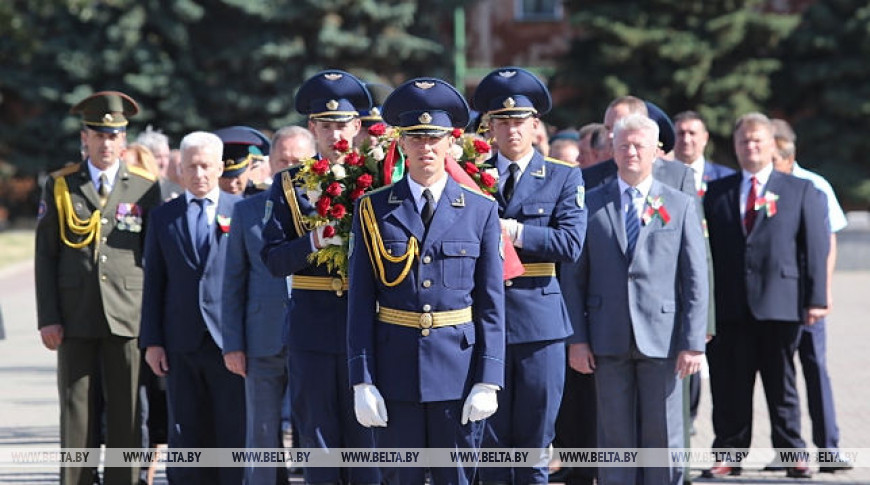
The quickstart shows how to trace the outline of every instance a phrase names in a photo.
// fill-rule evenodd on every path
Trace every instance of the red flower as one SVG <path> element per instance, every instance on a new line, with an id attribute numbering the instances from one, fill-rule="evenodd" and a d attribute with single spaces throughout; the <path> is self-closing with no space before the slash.
<path id="1" fill-rule="evenodd" d="M 360 197 L 364 194 L 365 190 L 360 188 L 357 188 L 350 192 L 349 198 L 353 201 L 357 200 Z"/>
<path id="2" fill-rule="evenodd" d="M 333 149 L 340 152 L 345 152 L 349 151 L 350 147 L 349 141 L 342 139 L 340 140 L 339 140 L 333 144 Z"/>
<path id="3" fill-rule="evenodd" d="M 336 231 L 334 227 L 330 225 L 328 225 L 324 227 L 323 232 L 323 237 L 326 238 L 332 237 L 335 235 Z"/>
<path id="4" fill-rule="evenodd" d="M 479 154 L 484 154 L 489 153 L 491 149 L 490 145 L 486 142 L 482 140 L 474 139 L 473 144 L 475 151 Z"/>
<path id="5" fill-rule="evenodd" d="M 451 133 L 452 137 L 457 139 L 461 137 L 463 133 L 463 130 L 458 128 L 454 128 Z"/>
<path id="6" fill-rule="evenodd" d="M 365 173 L 357 178 L 356 182 L 357 188 L 361 189 L 365 189 L 371 186 L 373 182 L 373 178 L 371 174 Z"/>
<path id="7" fill-rule="evenodd" d="M 318 175 L 325 175 L 329 170 L 329 161 L 326 159 L 321 159 L 314 162 L 311 166 L 311 170 Z"/>
<path id="8" fill-rule="evenodd" d="M 465 162 L 464 167 L 465 170 L 468 174 L 473 175 L 479 173 L 479 168 L 473 163 L 469 162 Z"/>
<path id="9" fill-rule="evenodd" d="M 386 125 L 383 123 L 376 123 L 368 128 L 369 135 L 377 137 L 384 135 L 386 131 Z"/>
<path id="10" fill-rule="evenodd" d="M 332 199 L 327 196 L 323 196 L 317 201 L 316 205 L 316 209 L 319 215 L 323 217 L 326 217 L 330 210 L 330 207 L 332 203 Z"/>
<path id="11" fill-rule="evenodd" d="M 480 174 L 480 178 L 481 182 L 487 187 L 490 188 L 494 187 L 496 182 L 495 178 L 491 175 L 485 172 L 484 172 Z"/>
<path id="12" fill-rule="evenodd" d="M 344 163 L 349 166 L 359 166 L 363 165 L 363 160 L 359 153 L 355 151 L 349 153 L 345 156 Z"/>
<path id="13" fill-rule="evenodd" d="M 336 197 L 342 194 L 343 188 L 338 182 L 333 182 L 326 188 L 325 192 L 332 197 Z"/>
<path id="14" fill-rule="evenodd" d="M 346 214 L 347 210 L 345 206 L 341 204 L 337 204 L 332 207 L 330 211 L 330 215 L 335 219 L 339 219 L 343 218 Z"/>

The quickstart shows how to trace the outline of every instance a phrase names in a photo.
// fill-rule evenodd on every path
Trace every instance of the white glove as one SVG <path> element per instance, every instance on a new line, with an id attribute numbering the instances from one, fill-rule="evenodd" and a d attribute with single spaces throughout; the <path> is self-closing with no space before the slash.
<path id="1" fill-rule="evenodd" d="M 522 247 L 522 232 L 523 224 L 519 223 L 516 219 L 500 219 L 501 226 L 507 234 L 514 246 L 518 247 Z"/>
<path id="2" fill-rule="evenodd" d="M 476 383 L 472 388 L 464 403 L 462 411 L 461 424 L 464 425 L 469 421 L 474 422 L 488 418 L 496 412 L 498 407 L 497 398 L 496 393 L 499 387 L 492 384 L 480 383 Z"/>
<path id="3" fill-rule="evenodd" d="M 387 426 L 387 422 L 388 418 L 384 400 L 377 388 L 371 384 L 362 383 L 354 386 L 354 410 L 357 421 L 364 427 L 370 427 L 374 426 L 383 427 Z"/>
<path id="4" fill-rule="evenodd" d="M 315 229 L 316 236 L 315 237 L 315 248 L 321 249 L 329 245 L 341 246 L 343 241 L 342 237 L 336 234 L 336 235 L 329 237 L 324 237 L 323 235 L 325 228 L 330 226 L 334 227 L 334 223 L 330 223 L 330 224 L 319 226 Z M 320 241 L 318 246 L 317 241 Z"/>

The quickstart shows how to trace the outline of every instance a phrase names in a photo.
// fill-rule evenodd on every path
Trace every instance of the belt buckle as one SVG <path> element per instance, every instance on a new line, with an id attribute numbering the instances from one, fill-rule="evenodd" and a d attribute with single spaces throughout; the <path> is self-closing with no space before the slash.
<path id="1" fill-rule="evenodd" d="M 335 292 L 338 297 L 341 297 L 343 294 L 343 283 L 341 279 L 339 278 L 332 278 L 331 282 L 330 283 L 331 289 Z"/>
<path id="2" fill-rule="evenodd" d="M 419 319 L 419 326 L 424 329 L 429 329 L 433 327 L 434 320 L 433 316 L 431 312 L 421 313 Z"/>

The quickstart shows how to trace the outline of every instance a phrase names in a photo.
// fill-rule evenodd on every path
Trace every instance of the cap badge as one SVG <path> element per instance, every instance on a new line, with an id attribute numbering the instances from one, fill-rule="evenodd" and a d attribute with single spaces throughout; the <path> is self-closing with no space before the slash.
<path id="1" fill-rule="evenodd" d="M 370 111 L 370 114 L 374 116 L 379 116 L 381 115 L 380 111 L 377 107 L 373 107 Z"/>
<path id="2" fill-rule="evenodd" d="M 338 109 L 339 105 L 338 101 L 331 99 L 333 100 L 329 100 L 326 104 L 327 109 L 334 111 Z"/>
<path id="3" fill-rule="evenodd" d="M 513 70 L 509 70 L 511 71 L 499 71 L 499 73 L 498 73 L 501 77 L 510 78 L 516 75 L 517 71 Z"/>
<path id="4" fill-rule="evenodd" d="M 332 81 L 336 81 L 342 78 L 343 76 L 342 74 L 338 73 L 328 73 L 324 74 L 324 76 L 327 80 Z"/>
<path id="5" fill-rule="evenodd" d="M 418 120 L 423 124 L 428 124 L 432 121 L 432 117 L 428 112 L 424 112 L 419 116 Z"/>
<path id="6" fill-rule="evenodd" d="M 516 105 L 516 101 L 511 97 L 509 97 L 504 100 L 503 105 L 506 108 L 512 108 Z"/>
<path id="7" fill-rule="evenodd" d="M 113 115 L 110 113 L 106 113 L 103 117 L 103 122 L 106 123 L 111 123 L 114 119 Z"/>
<path id="8" fill-rule="evenodd" d="M 423 81 L 417 81 L 416 83 L 415 81 L 415 86 L 421 89 L 427 90 L 435 86 L 435 82 Z"/>

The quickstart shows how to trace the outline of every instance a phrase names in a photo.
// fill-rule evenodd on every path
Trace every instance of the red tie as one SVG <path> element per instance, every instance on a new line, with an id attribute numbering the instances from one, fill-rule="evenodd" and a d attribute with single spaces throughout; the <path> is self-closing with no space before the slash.
<path id="1" fill-rule="evenodd" d="M 753 228 L 758 212 L 755 207 L 755 203 L 757 198 L 757 189 L 758 181 L 756 177 L 752 176 L 750 179 L 751 183 L 751 187 L 746 201 L 745 212 L 743 221 L 746 235 L 749 235 Z"/>

